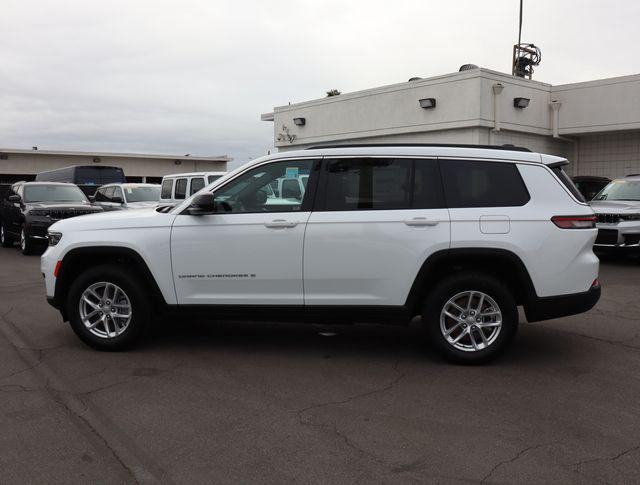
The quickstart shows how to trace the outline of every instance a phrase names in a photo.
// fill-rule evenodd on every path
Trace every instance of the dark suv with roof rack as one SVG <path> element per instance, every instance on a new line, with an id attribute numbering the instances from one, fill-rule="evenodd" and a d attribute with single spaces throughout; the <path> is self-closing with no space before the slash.
<path id="1" fill-rule="evenodd" d="M 39 249 L 44 250 L 48 244 L 47 235 L 47 230 L 50 225 L 59 220 L 81 215 L 102 212 L 101 208 L 92 206 L 86 196 L 76 185 L 67 183 L 41 182 L 19 182 L 12 185 L 10 189 L 5 193 L 0 204 L 0 242 L 3 247 L 11 247 L 17 239 L 20 243 L 20 247 L 24 255 L 34 253 Z"/>

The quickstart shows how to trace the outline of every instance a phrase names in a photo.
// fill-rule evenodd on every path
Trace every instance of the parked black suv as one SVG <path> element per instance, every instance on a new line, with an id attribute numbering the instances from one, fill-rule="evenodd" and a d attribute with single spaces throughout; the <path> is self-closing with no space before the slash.
<path id="1" fill-rule="evenodd" d="M 26 255 L 45 248 L 48 244 L 47 235 L 47 230 L 50 225 L 59 220 L 80 215 L 101 212 L 101 208 L 92 206 L 86 196 L 76 185 L 67 183 L 17 182 L 4 195 L 0 204 L 0 242 L 3 247 L 12 247 L 15 240 L 19 240 L 22 252 Z"/>

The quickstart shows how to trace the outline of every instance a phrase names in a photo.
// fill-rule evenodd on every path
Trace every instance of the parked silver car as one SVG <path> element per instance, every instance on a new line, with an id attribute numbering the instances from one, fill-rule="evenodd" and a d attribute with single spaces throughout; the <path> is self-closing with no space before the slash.
<path id="1" fill-rule="evenodd" d="M 597 226 L 599 231 L 595 244 L 595 249 L 632 250 L 640 251 L 640 174 L 636 174 L 612 181 L 599 192 L 590 203 L 598 218 Z"/>
<path id="2" fill-rule="evenodd" d="M 107 211 L 130 209 L 153 208 L 158 205 L 160 194 L 160 184 L 132 183 L 118 183 L 103 185 L 97 190 L 93 199 L 93 204 L 102 208 Z"/>

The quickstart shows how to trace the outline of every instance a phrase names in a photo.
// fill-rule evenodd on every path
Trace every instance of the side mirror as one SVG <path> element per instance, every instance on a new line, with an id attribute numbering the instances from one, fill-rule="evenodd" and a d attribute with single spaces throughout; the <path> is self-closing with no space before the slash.
<path id="1" fill-rule="evenodd" d="M 20 195 L 15 194 L 8 196 L 8 199 L 10 202 L 17 203 L 21 201 L 21 199 Z"/>
<path id="2" fill-rule="evenodd" d="M 111 202 L 117 204 L 122 204 L 124 203 L 123 198 L 118 196 L 114 196 L 113 198 L 112 196 Z"/>
<path id="3" fill-rule="evenodd" d="M 206 192 L 195 196 L 187 210 L 188 214 L 193 215 L 205 215 L 212 214 L 216 212 L 216 206 L 215 197 L 213 193 Z"/>

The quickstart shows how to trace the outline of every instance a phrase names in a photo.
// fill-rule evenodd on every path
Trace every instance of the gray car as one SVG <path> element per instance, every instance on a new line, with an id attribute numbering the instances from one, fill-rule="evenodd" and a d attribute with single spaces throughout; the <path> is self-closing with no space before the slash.
<path id="1" fill-rule="evenodd" d="M 590 203 L 597 216 L 598 235 L 594 247 L 603 250 L 607 249 L 621 251 L 640 251 L 640 174 L 617 179 L 612 181 L 599 192 Z"/>
<path id="2" fill-rule="evenodd" d="M 93 204 L 100 207 L 106 211 L 149 208 L 155 208 L 158 204 L 160 193 L 160 184 L 132 183 L 117 183 L 102 186 L 97 190 L 93 199 Z"/>

